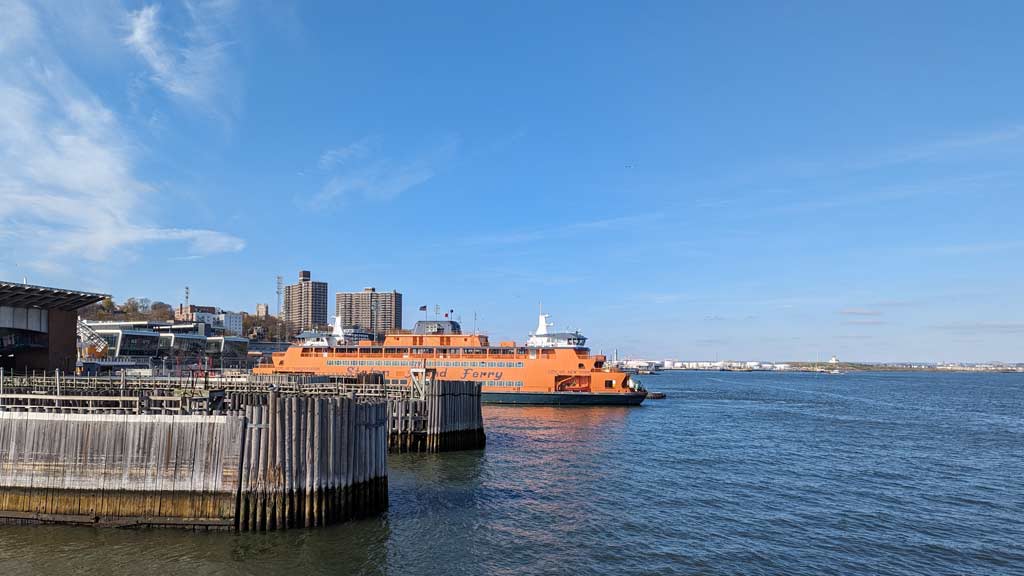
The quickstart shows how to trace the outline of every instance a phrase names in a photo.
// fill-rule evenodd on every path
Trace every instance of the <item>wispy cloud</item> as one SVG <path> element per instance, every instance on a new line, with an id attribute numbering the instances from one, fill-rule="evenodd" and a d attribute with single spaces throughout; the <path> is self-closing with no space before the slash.
<path id="1" fill-rule="evenodd" d="M 975 335 L 1013 335 L 1024 334 L 1024 322 L 1002 322 L 980 321 L 969 321 L 967 322 L 956 322 L 932 326 L 932 329 L 966 336 Z"/>
<path id="2" fill-rule="evenodd" d="M 876 208 L 881 204 L 913 202 L 925 198 L 1012 191 L 1020 174 L 1016 167 L 1024 150 L 1024 125 L 1015 124 L 903 144 L 838 152 L 825 155 L 767 159 L 758 163 L 735 167 L 725 174 L 699 184 L 706 187 L 732 190 L 727 194 L 720 193 L 697 202 L 700 209 L 727 206 L 731 203 L 748 206 L 764 205 L 765 209 L 786 214 L 861 208 Z"/>
<path id="3" fill-rule="evenodd" d="M 860 308 L 845 308 L 838 311 L 839 315 L 850 316 L 880 316 L 881 312 L 877 310 L 868 309 Z"/>
<path id="4" fill-rule="evenodd" d="M 889 307 L 898 308 L 914 306 L 919 303 L 917 300 L 903 299 L 888 299 L 877 302 L 877 305 L 883 307 Z"/>
<path id="5" fill-rule="evenodd" d="M 883 320 L 879 319 L 852 319 L 841 322 L 845 325 L 856 326 L 875 326 L 887 324 L 887 322 Z"/>
<path id="6" fill-rule="evenodd" d="M 507 231 L 467 238 L 464 244 L 473 245 L 504 244 L 517 244 L 572 236 L 585 231 L 617 229 L 628 226 L 649 223 L 664 218 L 665 214 L 657 211 L 645 214 L 640 214 L 573 222 L 561 225 L 545 227 L 529 230 L 517 230 Z"/>
<path id="7" fill-rule="evenodd" d="M 373 140 L 366 138 L 348 145 L 327 150 L 321 154 L 318 164 L 321 170 L 330 170 L 336 167 L 358 159 L 363 159 L 370 153 Z"/>
<path id="8" fill-rule="evenodd" d="M 1024 125 L 1011 125 L 995 128 L 990 130 L 942 137 L 927 141 L 891 148 L 853 160 L 849 165 L 856 169 L 871 169 L 886 166 L 917 162 L 941 156 L 1014 142 L 1024 142 Z"/>
<path id="9" fill-rule="evenodd" d="M 937 247 L 936 250 L 939 254 L 952 256 L 961 255 L 969 255 L 1010 251 L 1016 251 L 1024 249 L 1024 241 L 1014 241 L 988 242 L 977 242 L 971 243 L 953 244 Z"/>
<path id="10" fill-rule="evenodd" d="M 227 26 L 235 12 L 236 4 L 233 0 L 200 0 L 185 2 L 188 26 L 179 31 L 163 25 L 161 4 L 151 4 L 129 13 L 127 19 L 127 34 L 123 40 L 149 67 L 153 83 L 172 95 L 220 113 L 231 113 L 224 108 L 236 105 L 228 92 L 233 69 L 228 50 L 230 42 L 225 39 Z"/>
<path id="11" fill-rule="evenodd" d="M 706 322 L 729 322 L 742 321 L 749 322 L 757 319 L 757 315 L 734 316 L 727 316 L 715 314 L 707 315 L 702 319 Z"/>
<path id="12" fill-rule="evenodd" d="M 5 253 L 33 255 L 24 263 L 42 269 L 55 267 L 57 262 L 71 262 L 81 259 L 101 261 L 153 242 L 184 242 L 189 254 L 202 255 L 240 250 L 245 242 L 228 234 L 211 230 L 164 228 L 154 223 L 149 205 L 158 190 L 135 175 L 137 149 L 118 122 L 117 116 L 92 93 L 51 49 L 51 41 L 39 27 L 26 26 L 17 41 L 5 43 L 0 58 L 0 195 L 0 227 L 7 233 L 0 236 Z M 8 2 L 4 9 L 18 14 L 21 22 L 35 22 L 35 15 L 25 3 Z"/>
<path id="13" fill-rule="evenodd" d="M 458 150 L 458 140 L 453 137 L 446 137 L 436 144 L 418 152 L 398 159 L 384 154 L 382 145 L 378 140 L 364 139 L 346 146 L 330 149 L 321 154 L 317 164 L 328 179 L 318 193 L 314 195 L 311 202 L 313 206 L 320 207 L 354 196 L 372 200 L 390 200 L 409 190 L 430 180 L 454 159 Z"/>
<path id="14" fill-rule="evenodd" d="M 883 203 L 890 203 L 913 200 L 925 196 L 967 194 L 987 189 L 992 183 L 1006 176 L 1005 172 L 989 172 L 951 178 L 936 179 L 911 184 L 893 185 L 861 189 L 851 192 L 830 195 L 780 204 L 776 210 L 784 213 L 832 210 L 862 206 L 876 206 Z"/>
<path id="15" fill-rule="evenodd" d="M 684 292 L 649 292 L 637 294 L 636 299 L 642 302 L 646 302 L 659 305 L 671 304 L 672 303 L 695 299 L 692 294 Z"/>
<path id="16" fill-rule="evenodd" d="M 959 156 L 998 146 L 1024 144 L 1024 125 L 1009 125 L 967 133 L 948 135 L 926 140 L 871 150 L 811 159 L 780 161 L 776 166 L 793 175 L 808 178 L 873 171 L 954 156 Z"/>

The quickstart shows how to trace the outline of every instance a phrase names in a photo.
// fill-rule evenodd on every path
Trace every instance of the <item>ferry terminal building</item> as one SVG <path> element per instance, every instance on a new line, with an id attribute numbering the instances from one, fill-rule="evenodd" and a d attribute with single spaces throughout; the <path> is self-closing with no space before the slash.
<path id="1" fill-rule="evenodd" d="M 77 358 L 77 325 L 79 309 L 104 299 L 107 295 L 0 281 L 0 365 L 5 372 L 50 371 L 57 369 L 71 373 L 75 370 Z"/>

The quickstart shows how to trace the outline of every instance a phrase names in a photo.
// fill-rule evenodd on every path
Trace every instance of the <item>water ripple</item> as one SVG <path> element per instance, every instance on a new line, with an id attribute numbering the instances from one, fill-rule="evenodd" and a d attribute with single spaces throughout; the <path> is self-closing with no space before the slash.
<path id="1" fill-rule="evenodd" d="M 165 530 L 113 531 L 60 527 L 0 527 L 0 574 L 267 574 L 607 574 L 900 575 L 933 574 L 1001 575 L 1024 571 L 1024 375 L 852 374 L 836 377 L 805 374 L 674 373 L 646 378 L 648 386 L 670 393 L 668 399 L 633 408 L 486 407 L 489 448 L 481 452 L 393 457 L 390 462 L 391 510 L 383 517 L 325 529 L 264 535 L 178 532 Z"/>

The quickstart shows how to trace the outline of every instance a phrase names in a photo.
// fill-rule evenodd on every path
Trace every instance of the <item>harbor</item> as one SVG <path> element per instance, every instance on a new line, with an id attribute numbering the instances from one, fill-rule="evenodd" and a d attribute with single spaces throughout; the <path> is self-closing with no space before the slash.
<path id="1" fill-rule="evenodd" d="M 0 576 L 1024 576 L 1024 147 L 1023 2 L 336 2 L 208 0 L 0 0 Z"/>
<path id="2" fill-rule="evenodd" d="M 458 565 L 464 574 L 547 573 L 569 566 L 578 573 L 771 573 L 820 574 L 822 561 L 844 574 L 904 574 L 906 565 L 936 567 L 933 550 L 969 550 L 955 562 L 965 573 L 998 574 L 1019 561 L 1016 542 L 1020 531 L 1009 503 L 1021 496 L 1019 460 L 1012 455 L 1020 439 L 1021 375 L 1001 374 L 983 381 L 976 374 L 858 373 L 837 381 L 800 373 L 692 373 L 673 371 L 654 376 L 669 398 L 639 408 L 484 405 L 489 443 L 485 451 L 388 454 L 388 509 L 381 514 L 319 528 L 208 534 L 179 530 L 92 530 L 74 526 L 0 526 L 0 570 L 13 574 L 133 574 L 142 562 L 154 573 L 207 574 L 339 573 L 396 574 L 450 573 Z M 984 485 L 960 482 L 959 446 L 972 445 L 971 464 L 983 470 Z M 971 547 L 976 539 L 992 543 L 986 548 Z M 799 517 L 801 529 L 787 525 Z"/>

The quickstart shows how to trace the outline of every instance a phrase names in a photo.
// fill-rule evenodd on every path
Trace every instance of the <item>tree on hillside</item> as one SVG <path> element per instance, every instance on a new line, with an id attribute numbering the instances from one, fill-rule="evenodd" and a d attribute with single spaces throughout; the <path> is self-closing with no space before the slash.
<path id="1" fill-rule="evenodd" d="M 246 314 L 243 318 L 243 329 L 244 335 L 254 340 L 263 340 L 282 341 L 287 339 L 287 329 L 283 321 L 274 316 L 269 316 L 262 318 Z"/>
<path id="2" fill-rule="evenodd" d="M 120 305 L 116 304 L 111 298 L 107 297 L 102 301 L 85 307 L 79 310 L 79 316 L 86 320 L 109 321 L 113 320 L 124 321 L 168 321 L 173 319 L 173 309 L 170 305 L 160 301 L 152 301 L 147 298 L 137 298 L 131 297 L 127 299 Z"/>
<path id="3" fill-rule="evenodd" d="M 150 307 L 150 316 L 153 320 L 164 321 L 168 321 L 174 319 L 174 308 L 169 304 L 159 301 L 154 301 Z"/>

